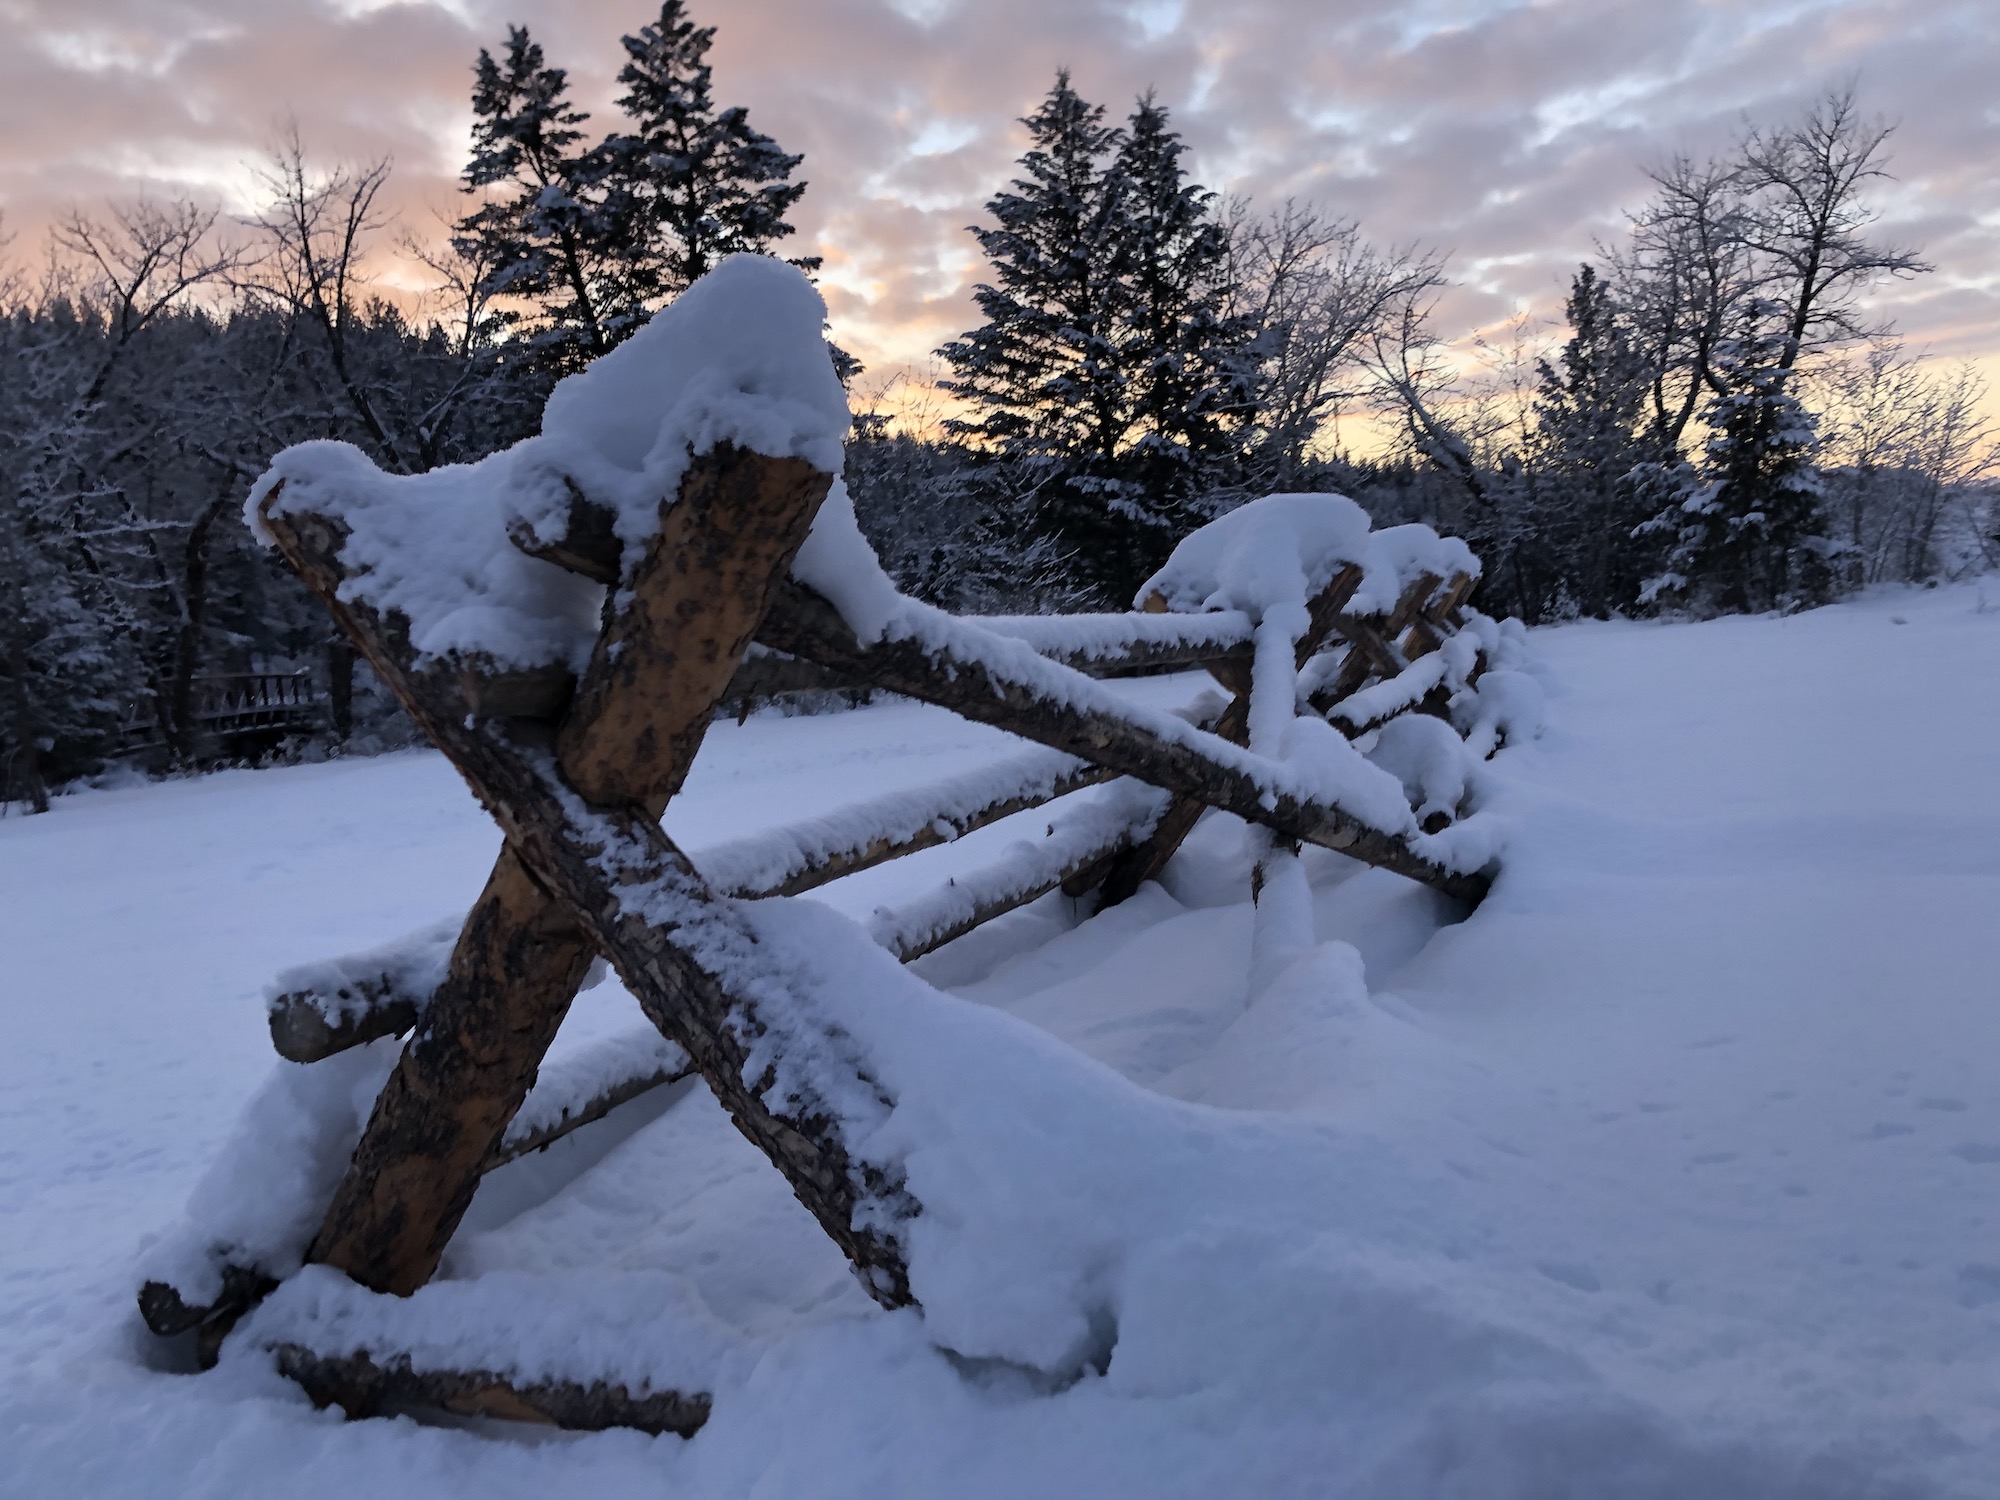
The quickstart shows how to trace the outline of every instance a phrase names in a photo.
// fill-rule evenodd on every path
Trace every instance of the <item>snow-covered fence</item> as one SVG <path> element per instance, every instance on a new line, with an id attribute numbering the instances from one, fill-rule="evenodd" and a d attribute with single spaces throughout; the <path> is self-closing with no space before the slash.
<path id="1" fill-rule="evenodd" d="M 308 672 L 285 673 L 251 673 L 196 676 L 189 684 L 188 731 L 222 746 L 235 746 L 250 736 L 272 742 L 290 735 L 314 733 L 326 727 L 330 710 L 328 696 L 316 687 Z M 156 706 L 133 706 L 119 727 L 116 743 L 119 754 L 155 748 L 166 741 L 166 730 Z"/>
<path id="2" fill-rule="evenodd" d="M 139 1301 L 156 1333 L 193 1333 L 209 1355 L 257 1303 L 306 1264 L 325 1264 L 372 1292 L 410 1295 L 430 1281 L 483 1173 L 673 1079 L 698 1073 L 886 1307 L 913 1305 L 908 1228 L 924 1207 L 878 1127 L 895 1101 L 837 1002 L 838 977 L 923 953 L 1054 888 L 1116 902 L 1161 870 L 1204 809 L 1236 814 L 1259 831 L 1257 967 L 1296 943 L 1300 842 L 1322 845 L 1476 903 L 1496 853 L 1479 816 L 1466 817 L 1467 734 L 1496 745 L 1514 714 L 1504 669 L 1515 635 L 1463 608 L 1479 563 L 1463 545 L 1416 526 L 1376 532 L 1353 503 L 1328 495 L 1267 497 L 1188 537 L 1130 615 L 1041 620 L 960 620 L 897 594 L 861 537 L 836 474 L 847 407 L 819 340 L 820 304 L 796 272 L 747 256 L 727 262 L 626 345 L 556 391 L 540 438 L 471 468 L 393 479 L 341 445 L 311 444 L 284 454 L 252 496 L 253 521 L 299 572 L 504 829 L 506 845 L 468 916 L 377 951 L 282 975 L 271 1016 L 280 1053 L 313 1064 L 273 1096 L 294 1161 L 281 1183 L 241 1165 L 279 1150 L 259 1105 L 203 1212 L 163 1243 Z M 968 776 L 846 808 L 809 823 L 684 854 L 659 827 L 719 703 L 756 672 L 772 683 L 882 687 L 1008 730 L 1038 747 Z M 343 1321 L 294 1305 L 250 1329 L 316 1397 L 359 1412 L 388 1397 L 587 1426 L 612 1421 L 685 1429 L 707 1410 L 700 1391 L 658 1392 L 651 1406 L 595 1389 L 413 1362 L 411 1343 L 355 1347 Z M 1043 838 L 802 960 L 760 915 L 772 902 L 1074 794 Z M 563 1014 L 600 959 L 615 969 L 658 1034 L 540 1071 Z M 1180 715 L 1143 708 L 1095 673 L 1198 662 L 1231 693 Z M 411 1037 L 385 1075 L 381 1039 L 406 1030 Z M 354 1102 L 381 1080 L 364 1125 Z"/>

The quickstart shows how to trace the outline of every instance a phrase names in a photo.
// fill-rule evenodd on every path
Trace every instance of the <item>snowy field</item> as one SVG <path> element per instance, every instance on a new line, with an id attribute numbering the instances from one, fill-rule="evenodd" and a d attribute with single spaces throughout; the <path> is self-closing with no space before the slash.
<path id="1" fill-rule="evenodd" d="M 487 1179 L 445 1274 L 522 1288 L 509 1338 L 556 1340 L 535 1288 L 598 1286 L 614 1320 L 669 1303 L 702 1344 L 715 1415 L 697 1438 L 549 1434 L 493 1423 L 347 1422 L 317 1411 L 241 1344 L 208 1376 L 165 1371 L 132 1306 L 142 1240 L 173 1222 L 248 1097 L 273 1071 L 259 995 L 276 969 L 382 941 L 470 902 L 498 839 L 441 758 L 412 754 L 72 796 L 46 818 L 0 820 L 0 935 L 7 1026 L 0 1054 L 0 1494 L 11 1496 L 365 1496 L 1462 1497 L 1466 1500 L 1783 1500 L 2000 1495 L 2000 673 L 2000 587 L 1873 596 L 1797 617 L 1679 626 L 1581 625 L 1536 633 L 1550 727 L 1490 768 L 1510 848 L 1494 894 L 1464 923 L 1418 887 L 1313 851 L 1319 949 L 1246 1007 L 1250 922 L 1242 825 L 1211 817 L 1158 889 L 1082 926 L 1054 897 L 919 963 L 921 976 L 979 1007 L 998 1053 L 1039 1059 L 1037 1098 L 968 1092 L 981 1139 L 1024 1142 L 992 1178 L 1031 1253 L 988 1256 L 942 1306 L 1040 1318 L 1039 1279 L 1083 1264 L 1098 1308 L 1096 1368 L 1054 1389 L 1003 1363 L 946 1357 L 940 1327 L 873 1307 L 779 1178 L 687 1083 Z M 763 716 L 715 731 L 668 827 L 689 849 L 1005 754 L 1005 737 L 924 708 L 891 706 L 820 720 Z M 1035 814 L 826 890 L 825 901 L 860 916 L 1047 822 Z M 630 1025 L 633 1003 L 612 983 L 583 997 L 559 1047 Z M 1146 683 L 1163 707 L 1192 682 Z"/>

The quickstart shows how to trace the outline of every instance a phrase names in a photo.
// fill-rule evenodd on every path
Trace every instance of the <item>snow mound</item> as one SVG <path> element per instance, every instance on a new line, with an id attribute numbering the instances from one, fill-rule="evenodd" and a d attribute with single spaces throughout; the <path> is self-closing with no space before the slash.
<path id="1" fill-rule="evenodd" d="M 68 798 L 50 818 L 0 820 L 0 931 L 20 997 L 0 1071 L 15 1137 L 0 1171 L 0 1404 L 7 1494 L 547 1497 L 551 1494 L 746 1496 L 1349 1496 L 1377 1500 L 1990 1500 L 2000 1468 L 2000 1284 L 1989 1204 L 2000 1157 L 1991 913 L 2000 897 L 2000 783 L 1991 775 L 1995 701 L 1963 688 L 2000 672 L 2000 615 L 1971 588 L 1892 592 L 1797 616 L 1680 625 L 1580 622 L 1533 635 L 1561 695 L 1561 727 L 1486 767 L 1513 838 L 1507 873 L 1468 921 L 1413 884 L 1307 849 L 1315 944 L 1246 1002 L 1252 918 L 1240 822 L 1207 820 L 1166 882 L 1087 922 L 1056 897 L 949 958 L 956 999 L 849 954 L 832 915 L 765 902 L 790 963 L 840 966 L 854 986 L 827 995 L 898 1092 L 875 1131 L 936 1199 L 917 1254 L 936 1318 L 875 1308 L 783 1181 L 697 1085 L 489 1175 L 438 1285 L 401 1304 L 305 1274 L 267 1303 L 268 1328 L 510 1367 L 712 1383 L 714 1414 L 693 1439 L 543 1434 L 492 1422 L 339 1421 L 275 1374 L 246 1330 L 207 1376 L 167 1373 L 131 1309 L 131 1241 L 186 1200 L 236 1113 L 270 1073 L 337 1083 L 344 1064 L 274 1065 L 257 1034 L 257 985 L 304 942 L 352 946 L 477 892 L 498 840 L 440 758 L 420 754 L 241 773 Z M 721 723 L 677 804 L 676 841 L 692 849 L 1020 753 L 1005 737 L 913 704 L 891 702 L 837 719 Z M 629 997 L 607 984 L 570 1013 L 594 1037 L 634 1024 Z M 997 827 L 906 862 L 925 881 L 974 866 Z M 865 919 L 903 862 L 816 897 Z M 1193 676 L 1123 685 L 1161 709 Z M 1491 626 L 1497 671 L 1522 671 L 1510 630 Z M 999 1361 L 1007 1352 L 1057 1357 L 1060 1380 Z"/>
<path id="2" fill-rule="evenodd" d="M 741 1362 L 741 1343 L 703 1304 L 685 1279 L 666 1272 L 618 1271 L 561 1281 L 516 1271 L 493 1271 L 473 1279 L 436 1281 L 403 1298 L 369 1292 L 326 1266 L 308 1266 L 286 1282 L 253 1314 L 231 1349 L 237 1359 L 263 1360 L 260 1347 L 295 1341 L 328 1358 L 392 1350 L 407 1356 L 413 1370 L 488 1371 L 525 1383 L 556 1381 L 624 1383 L 628 1389 L 704 1393 L 714 1388 L 734 1357 Z"/>
<path id="3" fill-rule="evenodd" d="M 513 476 L 511 449 L 471 465 L 451 466 L 416 476 L 388 476 L 352 444 L 317 440 L 283 450 L 250 492 L 244 516 L 254 531 L 269 541 L 261 513 L 268 498 L 274 514 L 308 510 L 345 523 L 343 600 L 359 599 L 408 619 L 412 643 L 423 658 L 475 654 L 507 666 L 532 667 L 558 663 L 581 671 L 600 628 L 603 587 L 522 552 L 510 542 L 501 495 Z"/>
<path id="4" fill-rule="evenodd" d="M 280 1062 L 249 1101 L 225 1143 L 195 1187 L 182 1217 L 147 1248 L 138 1265 L 143 1279 L 172 1286 L 190 1306 L 212 1304 L 222 1291 L 224 1267 L 255 1269 L 279 1280 L 296 1273 L 382 1088 L 402 1049 L 399 1040 L 385 1037 L 310 1065 Z"/>

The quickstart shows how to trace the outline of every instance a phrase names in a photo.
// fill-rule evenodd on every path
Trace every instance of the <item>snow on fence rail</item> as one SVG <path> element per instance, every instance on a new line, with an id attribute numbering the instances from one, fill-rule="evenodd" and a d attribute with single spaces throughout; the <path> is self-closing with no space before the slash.
<path id="1" fill-rule="evenodd" d="M 483 1174 L 666 1084 L 698 1073 L 886 1307 L 914 1305 L 908 1226 L 924 1207 L 877 1128 L 894 1095 L 823 989 L 842 964 L 865 971 L 871 946 L 908 961 L 1054 889 L 1109 906 L 1158 874 L 1205 810 L 1236 813 L 1257 831 L 1257 969 L 1299 943 L 1299 842 L 1318 843 L 1476 903 L 1498 851 L 1468 798 L 1467 733 L 1486 754 L 1531 710 L 1509 666 L 1519 634 L 1465 608 L 1479 563 L 1463 545 L 1416 526 L 1377 531 L 1341 496 L 1272 496 L 1189 536 L 1128 615 L 960 620 L 896 594 L 857 530 L 836 473 L 847 408 L 819 340 L 820 304 L 799 277 L 773 262 L 738 256 L 550 400 L 542 437 L 470 469 L 393 479 L 338 444 L 290 449 L 252 494 L 252 521 L 294 566 L 501 825 L 507 843 L 471 912 L 376 950 L 281 974 L 270 1001 L 273 1044 L 297 1063 L 253 1109 L 185 1224 L 159 1245 L 139 1305 L 157 1334 L 193 1333 L 204 1359 L 276 1289 L 247 1331 L 318 1399 L 360 1413 L 387 1399 L 590 1426 L 614 1422 L 691 1431 L 708 1409 L 700 1389 L 655 1390 L 642 1403 L 574 1371 L 518 1378 L 420 1353 L 418 1329 L 356 1337 L 316 1265 L 345 1274 L 352 1296 L 413 1293 L 428 1283 Z M 754 677 L 765 696 L 835 685 L 885 688 L 1012 731 L 1032 745 L 981 770 L 684 855 L 659 828 L 719 703 Z M 760 937 L 759 902 L 793 895 L 1044 806 L 1048 832 L 853 934 L 846 958 L 803 970 Z M 608 960 L 654 1029 L 542 1065 L 570 999 Z M 1229 695 L 1178 716 L 1140 708 L 1097 678 L 1166 665 L 1204 666 Z M 385 1037 L 410 1033 L 391 1067 Z"/>

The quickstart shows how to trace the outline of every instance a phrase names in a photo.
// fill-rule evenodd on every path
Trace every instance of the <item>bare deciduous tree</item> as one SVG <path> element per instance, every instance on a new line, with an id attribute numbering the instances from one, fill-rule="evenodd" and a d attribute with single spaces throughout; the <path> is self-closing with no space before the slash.
<path id="1" fill-rule="evenodd" d="M 1969 552 L 1978 546 L 1978 528 L 1970 510 L 2000 463 L 2000 435 L 1984 409 L 1986 386 L 1969 364 L 1938 371 L 1895 342 L 1878 341 L 1820 376 L 1815 394 L 1828 414 L 1822 442 L 1822 467 L 1826 470 L 1829 519 L 1844 547 L 1848 581 L 1853 585 L 1920 577 L 1951 564 L 1940 554 L 1941 532 L 1957 507 L 1961 548 Z"/>
<path id="2" fill-rule="evenodd" d="M 1859 312 L 1858 299 L 1870 287 L 1886 278 L 1910 276 L 1933 268 L 1908 249 L 1871 242 L 1864 233 L 1880 216 L 1864 197 L 1868 187 L 1887 178 L 1885 147 L 1893 127 L 1861 117 L 1851 85 L 1824 93 L 1799 120 L 1775 128 L 1749 127 L 1742 137 L 1738 173 L 1747 201 L 1740 235 L 1756 269 L 1760 293 L 1783 304 L 1787 312 L 1785 369 L 1793 367 L 1804 353 L 1867 336 L 1871 331 Z"/>
<path id="3" fill-rule="evenodd" d="M 1241 200 L 1231 203 L 1228 218 L 1240 312 L 1258 329 L 1259 377 L 1253 463 L 1257 483 L 1274 489 L 1290 488 L 1307 465 L 1308 455 L 1338 411 L 1373 388 L 1365 369 L 1372 346 L 1410 307 L 1422 303 L 1443 286 L 1443 258 L 1410 245 L 1382 251 L 1362 240 L 1356 220 L 1333 218 L 1291 199 L 1260 219 Z"/>

